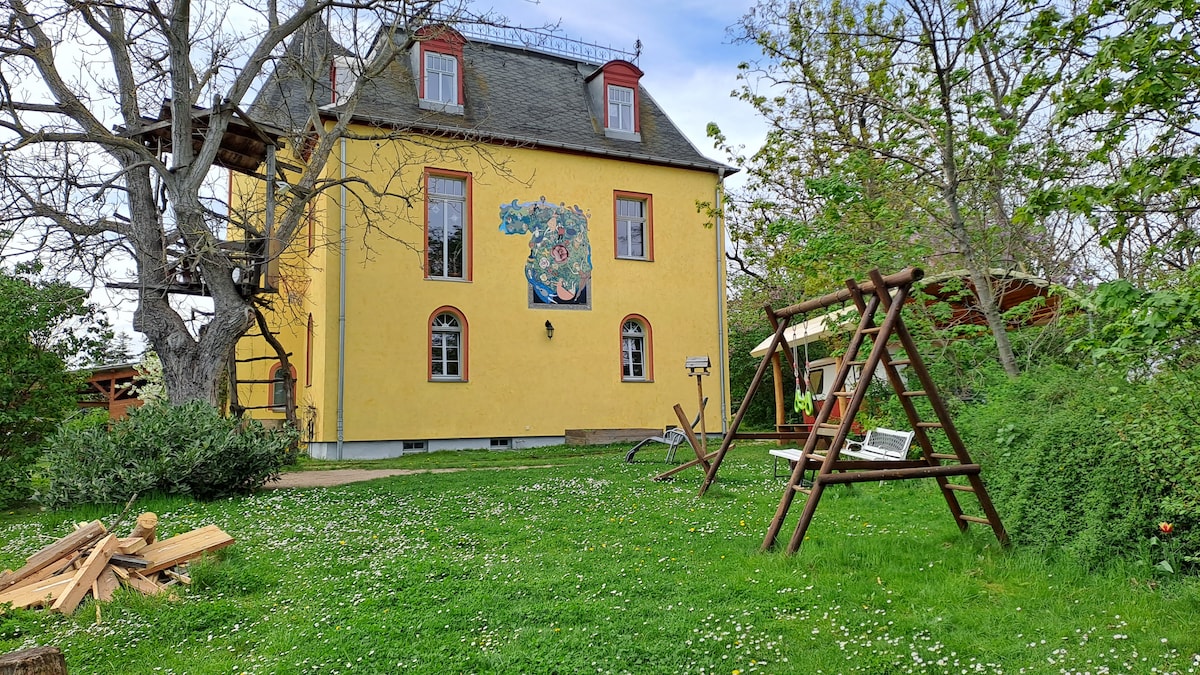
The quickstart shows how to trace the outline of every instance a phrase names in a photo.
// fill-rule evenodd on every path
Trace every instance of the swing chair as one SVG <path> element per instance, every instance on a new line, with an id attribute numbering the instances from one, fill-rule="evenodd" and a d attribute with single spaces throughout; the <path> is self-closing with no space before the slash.
<path id="1" fill-rule="evenodd" d="M 980 476 L 981 467 L 970 458 L 900 313 L 914 283 L 923 277 L 923 270 L 911 268 L 886 277 L 873 269 L 867 281 L 846 280 L 846 289 L 776 311 L 768 304 L 764 309 L 775 332 L 719 449 L 657 477 L 662 480 L 690 466 L 708 464 L 698 495 L 703 496 L 715 479 L 724 458 L 736 439 L 804 439 L 803 445 L 761 548 L 773 548 L 797 493 L 805 495 L 803 510 L 788 545 L 787 553 L 796 553 L 810 524 L 826 486 L 871 481 L 934 478 L 960 530 L 965 531 L 971 523 L 990 526 L 1001 545 L 1008 546 L 1008 537 Z M 807 433 L 739 433 L 739 427 L 765 376 L 768 365 L 774 362 L 777 383 L 781 368 L 777 353 L 792 319 L 851 300 L 859 320 L 837 370 L 827 400 L 821 405 Z M 883 459 L 841 458 L 869 387 L 847 387 L 852 369 L 858 367 L 867 378 L 881 369 L 895 393 L 912 429 L 912 439 L 920 449 L 920 459 Z M 974 494 L 983 516 L 966 514 L 959 503 L 959 494 Z M 898 368 L 907 365 L 922 388 L 909 390 Z M 923 419 L 913 400 L 925 397 L 936 421 Z M 940 432 L 952 452 L 936 452 L 930 435 Z M 808 470 L 816 470 L 811 487 L 804 485 L 803 476 Z M 794 377 L 800 372 L 789 349 L 783 353 L 792 363 Z M 841 407 L 841 419 L 835 423 L 830 420 L 835 407 Z M 825 447 L 823 456 L 817 452 L 819 443 Z M 861 351 L 867 351 L 867 358 L 859 360 Z"/>

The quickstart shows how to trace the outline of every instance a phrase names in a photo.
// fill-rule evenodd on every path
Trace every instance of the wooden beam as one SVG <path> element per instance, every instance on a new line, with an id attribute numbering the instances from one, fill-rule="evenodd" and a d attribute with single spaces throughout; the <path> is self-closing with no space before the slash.
<path id="1" fill-rule="evenodd" d="M 117 547 L 117 537 L 113 534 L 109 534 L 99 543 L 94 548 L 70 582 L 62 591 L 58 598 L 50 608 L 55 611 L 70 615 L 91 589 L 92 585 L 108 565 L 109 561 Z"/>
<path id="2" fill-rule="evenodd" d="M 18 582 L 33 575 L 46 566 L 85 546 L 89 545 L 102 537 L 107 532 L 102 523 L 97 520 L 87 524 L 30 556 L 23 567 L 11 573 L 0 575 L 0 590 L 13 586 Z"/>
<path id="3" fill-rule="evenodd" d="M 71 582 L 75 575 L 75 570 L 50 577 L 32 585 L 25 585 L 0 593 L 0 605 L 9 604 L 16 608 L 27 608 L 52 602 L 60 596 L 62 590 Z"/>
<path id="4" fill-rule="evenodd" d="M 824 296 L 780 309 L 775 312 L 776 317 L 789 318 L 798 314 L 803 314 L 835 305 L 841 304 L 851 299 L 853 295 L 849 289 L 844 289 Z M 912 267 L 882 278 L 886 287 L 891 288 L 912 283 L 924 277 L 924 271 L 920 268 Z M 866 281 L 858 285 L 858 290 L 864 294 L 873 294 L 877 285 L 872 281 Z"/>
<path id="5" fill-rule="evenodd" d="M 145 574 L 156 572 L 197 557 L 207 552 L 214 551 L 234 543 L 234 539 L 213 524 L 154 543 L 138 552 L 140 556 L 148 560 L 148 566 L 141 572 Z"/>
<path id="6" fill-rule="evenodd" d="M 833 484 L 865 482 L 885 480 L 900 480 L 943 476 L 978 475 L 981 469 L 979 464 L 966 464 L 964 465 L 946 465 L 909 468 L 882 469 L 861 471 L 852 473 L 843 473 L 822 475 L 818 477 L 822 483 Z"/>

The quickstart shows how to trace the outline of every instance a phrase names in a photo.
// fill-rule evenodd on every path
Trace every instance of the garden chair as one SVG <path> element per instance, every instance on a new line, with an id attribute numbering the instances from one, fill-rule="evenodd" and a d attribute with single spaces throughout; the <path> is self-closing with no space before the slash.
<path id="1" fill-rule="evenodd" d="M 687 435 L 683 430 L 677 427 L 666 429 L 662 436 L 656 436 L 645 439 L 636 444 L 627 454 L 625 459 L 627 463 L 633 463 L 635 454 L 649 443 L 662 443 L 668 446 L 664 462 L 675 463 L 675 456 L 677 448 L 688 440 Z M 691 423 L 693 431 L 699 423 L 699 421 L 709 398 L 705 397 L 701 404 L 701 409 Z"/>

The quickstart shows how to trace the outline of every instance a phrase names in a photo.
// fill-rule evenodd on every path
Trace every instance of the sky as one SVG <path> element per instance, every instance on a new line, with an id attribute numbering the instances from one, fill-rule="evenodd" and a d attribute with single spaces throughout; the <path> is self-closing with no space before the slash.
<path id="1" fill-rule="evenodd" d="M 631 51 L 637 39 L 643 44 L 639 66 L 645 73 L 641 83 L 701 152 L 714 160 L 726 160 L 706 136 L 707 123 L 715 121 L 730 141 L 756 151 L 764 139 L 767 127 L 747 103 L 731 98 L 730 92 L 742 86 L 737 79 L 739 62 L 755 60 L 761 53 L 752 45 L 734 44 L 727 30 L 756 4 L 755 0 L 476 0 L 472 8 L 480 12 L 490 7 L 508 19 L 510 24 L 531 28 L 558 24 L 558 34 L 582 41 Z"/>

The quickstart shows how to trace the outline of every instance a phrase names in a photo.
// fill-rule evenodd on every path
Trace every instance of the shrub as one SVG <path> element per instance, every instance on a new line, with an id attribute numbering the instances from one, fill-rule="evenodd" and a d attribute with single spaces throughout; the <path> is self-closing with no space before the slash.
<path id="1" fill-rule="evenodd" d="M 54 508 L 70 504 L 122 502 L 134 495 L 155 492 L 190 495 L 203 500 L 249 493 L 278 475 L 280 468 L 291 459 L 296 438 L 294 430 L 270 431 L 256 421 L 223 417 L 214 407 L 199 401 L 180 406 L 158 403 L 133 410 L 128 417 L 115 423 L 110 431 L 102 424 L 64 426 L 50 439 L 46 452 L 48 487 L 40 499 Z"/>
<path id="2" fill-rule="evenodd" d="M 974 458 L 984 465 L 984 478 L 1009 533 L 1016 543 L 1064 553 L 1091 566 L 1115 557 L 1131 558 L 1143 552 L 1161 520 L 1175 524 L 1172 545 L 1178 549 L 1180 562 L 1200 549 L 1196 507 L 1200 505 L 1200 442 L 1195 439 L 1200 427 L 1190 418 L 1191 406 L 1159 400 L 1165 395 L 1186 398 L 1185 392 L 1164 381 L 1132 384 L 1101 369 L 1070 369 L 1056 366 L 1037 369 L 1017 379 L 993 383 L 987 390 L 987 403 L 964 407 L 956 422 Z"/>

